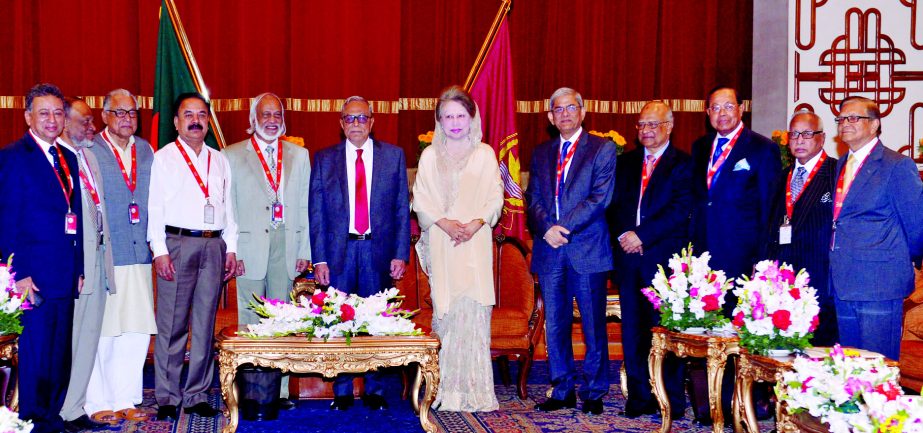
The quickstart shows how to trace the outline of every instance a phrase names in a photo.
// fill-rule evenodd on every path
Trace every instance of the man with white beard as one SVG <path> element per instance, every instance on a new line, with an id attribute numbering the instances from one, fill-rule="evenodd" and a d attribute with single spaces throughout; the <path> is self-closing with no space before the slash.
<path id="1" fill-rule="evenodd" d="M 73 329 L 71 347 L 72 364 L 70 377 L 64 404 L 60 414 L 64 421 L 66 431 L 73 432 L 89 429 L 94 430 L 104 428 L 106 424 L 91 420 L 84 408 L 87 389 L 96 356 L 107 296 L 107 288 L 114 291 L 113 260 L 111 251 L 108 247 L 109 240 L 109 228 L 105 216 L 105 204 L 102 200 L 104 189 L 97 159 L 89 149 L 94 144 L 92 140 L 95 129 L 91 108 L 82 100 L 67 97 L 65 101 L 65 129 L 58 142 L 77 156 L 81 191 L 84 201 L 80 220 L 83 224 L 84 270 L 84 281 L 74 305 Z"/>
<path id="2" fill-rule="evenodd" d="M 308 190 L 310 175 L 310 162 L 307 150 L 295 144 L 278 139 L 285 133 L 284 109 L 281 99 L 273 93 L 264 93 L 253 99 L 250 111 L 250 138 L 227 147 L 222 151 L 228 159 L 234 180 L 231 186 L 231 193 L 239 206 L 235 207 L 235 215 L 239 228 L 237 279 L 237 300 L 239 324 L 258 324 L 259 318 L 248 306 L 254 295 L 277 299 L 288 300 L 294 277 L 307 269 L 311 258 L 308 219 Z M 287 376 L 282 384 L 279 408 L 288 409 L 295 407 L 288 398 Z"/>

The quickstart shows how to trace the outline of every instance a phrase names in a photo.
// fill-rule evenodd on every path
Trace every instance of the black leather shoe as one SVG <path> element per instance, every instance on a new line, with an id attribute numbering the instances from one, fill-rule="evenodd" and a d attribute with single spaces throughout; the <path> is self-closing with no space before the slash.
<path id="1" fill-rule="evenodd" d="M 330 410 L 335 410 L 344 411 L 349 409 L 354 403 L 354 397 L 351 395 L 347 396 L 336 396 L 330 406 Z"/>
<path id="2" fill-rule="evenodd" d="M 294 402 L 288 398 L 279 398 L 276 403 L 280 411 L 281 410 L 286 410 L 284 411 L 292 410 L 296 407 Z"/>
<path id="3" fill-rule="evenodd" d="M 603 413 L 603 406 L 602 399 L 588 399 L 583 401 L 582 412 L 591 414 L 598 415 Z"/>
<path id="4" fill-rule="evenodd" d="M 659 408 L 655 405 L 647 405 L 641 408 L 626 404 L 624 411 L 621 412 L 621 416 L 633 419 L 642 416 L 655 414 L 659 412 Z"/>
<path id="5" fill-rule="evenodd" d="M 363 397 L 363 404 L 371 410 L 388 410 L 388 405 L 386 401 L 381 395 L 370 394 Z"/>
<path id="6" fill-rule="evenodd" d="M 65 430 L 70 433 L 74 433 L 86 430 L 97 431 L 109 428 L 109 424 L 105 423 L 101 423 L 93 420 L 87 415 L 83 415 L 71 421 L 64 421 Z"/>
<path id="7" fill-rule="evenodd" d="M 680 411 L 676 410 L 671 410 L 671 421 L 676 421 L 681 420 L 685 418 L 685 410 Z"/>
<path id="8" fill-rule="evenodd" d="M 157 420 L 177 420 L 177 406 L 171 405 L 163 405 L 159 406 L 156 417 Z"/>
<path id="9" fill-rule="evenodd" d="M 549 398 L 544 402 L 536 405 L 535 409 L 542 412 L 549 412 L 567 408 L 576 408 L 576 396 L 572 394 L 562 400 L 553 398 Z"/>
<path id="10" fill-rule="evenodd" d="M 186 407 L 183 409 L 185 413 L 199 416 L 204 417 L 214 417 L 222 413 L 220 411 L 211 407 L 207 402 L 201 402 L 190 407 Z"/>

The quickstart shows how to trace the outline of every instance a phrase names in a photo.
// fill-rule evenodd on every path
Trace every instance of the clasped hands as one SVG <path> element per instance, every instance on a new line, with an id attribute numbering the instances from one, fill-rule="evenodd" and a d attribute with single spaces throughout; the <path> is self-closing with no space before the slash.
<path id="1" fill-rule="evenodd" d="M 621 247 L 625 253 L 630 254 L 637 253 L 643 256 L 643 247 L 641 239 L 637 235 L 634 231 L 628 231 L 620 235 L 618 239 Z"/>
<path id="2" fill-rule="evenodd" d="M 457 246 L 464 242 L 469 241 L 473 236 L 484 224 L 483 220 L 477 219 L 473 220 L 467 223 L 462 223 L 458 220 L 443 218 L 436 222 L 436 225 L 446 233 L 453 241 L 455 246 Z"/>

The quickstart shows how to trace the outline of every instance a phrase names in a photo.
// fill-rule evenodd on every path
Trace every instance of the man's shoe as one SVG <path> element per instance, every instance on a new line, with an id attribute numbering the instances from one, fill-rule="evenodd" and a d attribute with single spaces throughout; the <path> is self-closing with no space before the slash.
<path id="1" fill-rule="evenodd" d="M 685 418 L 685 410 L 680 411 L 678 410 L 672 410 L 671 408 L 671 415 L 670 413 L 671 421 L 676 421 L 681 420 Z"/>
<path id="2" fill-rule="evenodd" d="M 185 413 L 199 416 L 204 417 L 214 417 L 222 413 L 218 410 L 212 407 L 206 402 L 201 402 L 190 407 L 186 407 L 183 409 Z"/>
<path id="3" fill-rule="evenodd" d="M 368 394 L 363 397 L 363 404 L 371 410 L 388 410 L 388 405 L 385 399 L 380 395 L 372 394 Z"/>
<path id="4" fill-rule="evenodd" d="M 583 401 L 582 412 L 591 414 L 598 415 L 603 413 L 603 405 L 601 397 L 600 399 L 588 399 Z"/>
<path id="5" fill-rule="evenodd" d="M 561 401 L 561 399 L 549 398 L 544 402 L 536 405 L 535 409 L 542 412 L 550 412 L 568 408 L 576 408 L 576 398 L 575 394 L 571 394 Z"/>
<path id="6" fill-rule="evenodd" d="M 286 410 L 284 411 L 292 410 L 296 407 L 294 402 L 288 398 L 279 398 L 276 403 L 280 411 L 281 410 Z"/>
<path id="7" fill-rule="evenodd" d="M 647 415 L 651 415 L 655 414 L 659 412 L 658 406 L 649 404 L 641 408 L 626 404 L 624 411 L 619 415 L 632 419 Z"/>
<path id="8" fill-rule="evenodd" d="M 177 420 L 177 406 L 171 405 L 161 405 L 158 409 L 156 417 L 157 420 Z"/>
<path id="9" fill-rule="evenodd" d="M 92 420 L 89 416 L 85 414 L 73 420 L 68 421 L 64 421 L 65 429 L 68 433 L 73 433 L 86 430 L 97 431 L 105 429 L 110 425 L 106 423 L 102 423 Z"/>
<path id="10" fill-rule="evenodd" d="M 336 396 L 330 406 L 330 410 L 335 410 L 344 411 L 349 409 L 354 403 L 354 397 L 351 395 L 347 396 Z"/>

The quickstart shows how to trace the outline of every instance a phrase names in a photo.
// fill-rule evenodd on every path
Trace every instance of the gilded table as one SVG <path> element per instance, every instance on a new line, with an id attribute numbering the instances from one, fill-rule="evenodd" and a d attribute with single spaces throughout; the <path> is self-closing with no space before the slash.
<path id="1" fill-rule="evenodd" d="M 661 433 L 667 433 L 671 431 L 672 425 L 670 414 L 670 406 L 662 376 L 662 366 L 665 355 L 671 352 L 680 357 L 701 357 L 706 358 L 710 411 L 713 422 L 713 431 L 717 433 L 723 432 L 724 420 L 721 402 L 721 393 L 722 383 L 726 362 L 729 355 L 737 354 L 739 350 L 739 340 L 738 336 L 700 335 L 688 334 L 670 331 L 662 327 L 654 327 L 653 332 L 652 347 L 649 357 L 649 370 L 652 388 L 660 406 L 662 417 Z"/>
<path id="2" fill-rule="evenodd" d="M 247 364 L 280 369 L 284 372 L 303 373 L 319 373 L 330 379 L 341 373 L 360 373 L 379 368 L 419 364 L 413 385 L 412 400 L 414 410 L 418 412 L 423 429 L 428 432 L 436 432 L 436 426 L 429 419 L 429 410 L 434 400 L 439 380 L 438 352 L 440 344 L 437 338 L 429 336 L 353 337 L 348 345 L 344 338 L 332 338 L 325 342 L 321 338 L 310 341 L 305 337 L 284 337 L 257 339 L 237 336 L 238 326 L 224 328 L 217 338 L 218 356 L 222 394 L 226 405 L 225 414 L 229 420 L 222 433 L 234 433 L 238 425 L 238 391 L 235 379 L 239 365 Z M 421 382 L 425 382 L 425 392 L 423 401 L 419 403 L 419 393 Z"/>
<path id="3" fill-rule="evenodd" d="M 18 382 L 18 334 L 8 334 L 6 335 L 0 335 L 0 359 L 9 361 L 11 365 L 11 375 L 9 379 L 9 383 L 13 384 L 13 390 L 12 395 L 8 404 L 8 408 L 15 412 L 18 412 L 19 385 Z M 7 404 L 5 394 L 2 398 L 2 403 Z"/>

